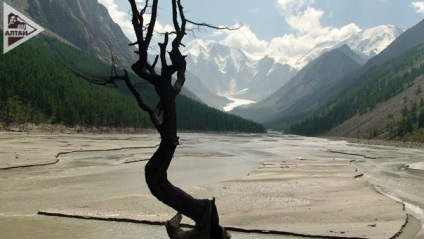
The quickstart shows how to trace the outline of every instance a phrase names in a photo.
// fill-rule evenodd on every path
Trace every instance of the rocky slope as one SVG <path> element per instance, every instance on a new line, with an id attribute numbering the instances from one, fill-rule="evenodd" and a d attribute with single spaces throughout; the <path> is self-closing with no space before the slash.
<path id="1" fill-rule="evenodd" d="M 370 111 L 363 114 L 357 114 L 331 130 L 325 134 L 325 136 L 332 137 L 363 138 L 373 138 L 388 139 L 388 130 L 394 122 L 399 122 L 402 117 L 402 110 L 406 107 L 411 108 L 413 102 L 419 102 L 424 96 L 424 92 L 418 89 L 424 87 L 424 77 L 420 77 L 415 80 L 413 85 L 387 101 L 377 105 L 375 108 Z"/>
<path id="2" fill-rule="evenodd" d="M 106 62 L 110 62 L 111 56 L 110 48 L 118 62 L 117 63 L 126 67 L 134 62 L 136 55 L 132 52 L 136 49 L 128 46 L 129 41 L 119 26 L 111 18 L 106 8 L 95 0 L 12 0 L 3 0 L 35 21 L 45 29 L 44 33 L 57 38 L 83 51 L 96 56 Z"/>
<path id="3" fill-rule="evenodd" d="M 233 112 L 243 117 L 254 120 L 258 122 L 275 121 L 291 121 L 309 114 L 316 110 L 339 92 L 333 87 L 340 85 L 342 80 L 347 76 L 359 69 L 362 66 L 357 62 L 358 56 L 347 47 L 349 46 L 345 45 L 324 54 L 313 61 L 304 68 L 286 84 L 269 97 L 262 101 L 244 108 L 236 108 Z"/>
<path id="4" fill-rule="evenodd" d="M 292 133 L 314 135 L 326 133 L 330 136 L 357 137 L 393 139 L 412 140 L 424 140 L 423 131 L 424 119 L 424 96 L 422 92 L 424 69 L 424 21 L 422 21 L 406 31 L 384 50 L 365 64 L 357 74 L 349 79 L 351 86 L 344 91 L 309 118 L 293 125 L 290 129 Z"/>

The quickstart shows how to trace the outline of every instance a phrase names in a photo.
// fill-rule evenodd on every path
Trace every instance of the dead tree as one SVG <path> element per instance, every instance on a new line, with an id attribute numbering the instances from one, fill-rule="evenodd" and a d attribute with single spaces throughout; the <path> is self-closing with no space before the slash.
<path id="1" fill-rule="evenodd" d="M 147 0 L 143 8 L 139 11 L 135 0 L 129 0 L 132 14 L 132 22 L 137 41 L 131 44 L 138 46 L 138 60 L 130 67 L 136 75 L 153 86 L 159 98 L 156 107 L 152 108 L 144 102 L 142 96 L 129 77 L 128 72 L 124 69 L 124 75 L 118 75 L 113 63 L 112 70 L 113 75 L 106 80 L 94 83 L 105 85 L 110 84 L 115 85 L 115 81 L 124 81 L 126 86 L 134 96 L 140 108 L 149 114 L 151 121 L 161 137 L 160 145 L 145 167 L 145 179 L 152 194 L 160 201 L 177 211 L 177 215 L 165 223 L 168 234 L 171 239 L 222 239 L 231 238 L 230 234 L 219 224 L 219 218 L 214 199 L 196 199 L 181 189 L 173 185 L 167 178 L 167 171 L 179 142 L 177 131 L 176 97 L 180 92 L 185 82 L 186 62 L 185 58 L 179 50 L 187 30 L 186 26 L 187 22 L 199 26 L 214 27 L 204 23 L 195 23 L 186 19 L 181 0 L 172 0 L 172 15 L 174 31 L 163 34 L 164 41 L 159 44 L 160 53 L 151 64 L 148 60 L 148 52 L 153 36 L 158 10 L 158 0 L 153 0 L 151 3 Z M 194 229 L 184 230 L 179 226 L 183 215 L 190 217 L 195 223 Z M 151 8 L 150 21 L 145 23 L 145 12 Z M 169 58 L 167 58 L 167 50 L 171 34 L 173 38 L 170 47 Z M 160 60 L 161 66 L 160 73 L 156 69 L 156 64 Z M 176 81 L 172 80 L 176 74 Z"/>

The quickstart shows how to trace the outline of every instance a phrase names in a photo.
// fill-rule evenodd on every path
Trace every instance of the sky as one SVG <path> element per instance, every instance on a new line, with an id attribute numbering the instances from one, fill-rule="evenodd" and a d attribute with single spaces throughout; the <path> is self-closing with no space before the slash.
<path id="1" fill-rule="evenodd" d="M 204 22 L 218 26 L 234 26 L 243 25 L 238 31 L 224 31 L 204 30 L 196 31 L 194 36 L 186 37 L 187 44 L 194 39 L 201 40 L 213 40 L 225 45 L 242 49 L 253 56 L 262 57 L 266 55 L 283 55 L 289 57 L 305 54 L 317 44 L 321 42 L 341 38 L 355 32 L 381 25 L 395 25 L 405 30 L 420 22 L 424 17 L 424 1 L 392 0 L 211 0 L 182 0 L 186 17 L 194 22 Z M 135 39 L 130 20 L 130 8 L 128 0 L 97 0 L 108 8 L 109 13 L 114 21 L 120 25 L 124 32 L 131 40 Z M 159 1 L 159 8 L 157 30 L 162 32 L 171 30 L 170 21 L 170 7 L 171 1 Z M 141 7 L 144 0 L 138 0 Z"/>

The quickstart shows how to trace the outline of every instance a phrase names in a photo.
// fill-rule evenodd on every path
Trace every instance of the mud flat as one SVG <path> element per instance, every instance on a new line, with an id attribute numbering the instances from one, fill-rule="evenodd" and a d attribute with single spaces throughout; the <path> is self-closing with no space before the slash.
<path id="1" fill-rule="evenodd" d="M 307 236 L 361 238 L 391 238 L 400 232 L 407 221 L 407 216 L 403 209 L 403 204 L 389 198 L 377 192 L 366 183 L 355 179 L 358 174 L 350 160 L 300 159 L 266 161 L 260 168 L 244 178 L 201 186 L 187 188 L 194 196 L 206 198 L 213 194 L 216 199 L 220 213 L 221 224 L 234 230 L 258 232 L 271 232 L 277 234 Z M 70 216 L 85 218 L 124 220 L 154 224 L 159 224 L 173 216 L 175 212 L 163 206 L 148 194 L 142 195 L 130 195 L 86 202 L 79 204 L 73 204 L 66 208 L 43 210 L 43 214 Z"/>
<path id="2" fill-rule="evenodd" d="M 100 135 L 78 134 L 69 135 L 63 134 L 39 134 L 17 133 L 0 132 L 0 140 L 2 148 L 0 154 L 0 169 L 7 169 L 47 165 L 57 163 L 60 155 L 78 152 L 100 151 L 142 148 L 155 148 L 159 141 L 147 137 L 143 137 L 135 135 L 121 136 Z M 128 159 L 129 161 L 138 159 Z"/>
<path id="3" fill-rule="evenodd" d="M 354 145 L 341 141 L 280 135 L 244 135 L 182 134 L 180 140 L 182 144 L 178 149 L 169 174 L 172 182 L 200 198 L 216 198 L 222 224 L 231 229 L 235 238 L 297 238 L 312 237 L 335 238 L 391 238 L 403 230 L 409 231 L 402 238 L 413 238 L 423 226 L 419 211 L 422 207 L 422 151 L 362 145 Z M 144 183 L 143 167 L 158 143 L 157 135 L 73 135 L 1 134 L 0 167 L 9 169 L 0 171 L 0 237 L 13 238 L 73 238 L 135 238 L 166 238 L 163 226 L 149 226 L 149 224 L 160 225 L 174 215 L 174 211 L 164 206 L 150 195 Z M 35 167 L 15 168 L 22 163 L 34 164 L 40 160 L 60 161 L 50 165 Z M 104 220 L 113 222 L 90 221 L 72 219 L 67 217 Z M 418 213 L 404 211 L 404 206 L 415 209 Z M 38 237 L 34 237 L 33 229 L 39 231 Z M 38 230 L 43 226 L 48 226 L 49 230 Z M 47 217 L 43 215 L 52 215 L 61 217 Z M 193 223 L 186 219 L 185 224 Z M 414 223 L 411 228 L 411 218 Z"/>

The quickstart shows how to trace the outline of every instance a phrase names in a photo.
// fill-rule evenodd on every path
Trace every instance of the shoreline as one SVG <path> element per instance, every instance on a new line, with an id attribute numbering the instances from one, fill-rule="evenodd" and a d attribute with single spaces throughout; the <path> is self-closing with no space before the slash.
<path id="1" fill-rule="evenodd" d="M 404 206 L 404 210 L 408 213 L 410 222 L 405 225 L 405 231 L 401 233 L 406 235 L 400 238 L 408 239 L 421 233 L 420 236 L 423 236 L 424 226 L 424 212 L 423 210 L 424 206 L 422 203 L 408 199 L 404 197 L 398 197 L 391 194 L 379 186 L 370 182 L 369 182 L 373 187 L 378 192 L 396 201 L 401 202 Z M 358 156 L 364 158 L 364 159 L 377 160 L 381 159 L 384 160 L 384 158 L 369 152 L 354 152 L 344 151 L 330 150 L 328 151 L 337 154 Z M 353 144 L 388 147 L 393 147 L 397 149 L 410 148 L 412 147 L 403 147 L 398 144 L 387 145 L 385 141 L 374 141 L 374 145 L 372 142 L 364 143 L 351 143 Z M 405 170 L 416 170 L 419 174 L 423 175 L 424 171 L 423 172 L 422 162 L 418 163 L 406 164 L 402 167 Z M 369 173 L 363 168 L 361 172 L 365 174 Z M 420 150 L 422 148 L 417 147 L 412 148 Z M 354 164 L 358 161 L 355 160 L 351 162 Z M 346 138 L 345 141 L 349 141 Z M 360 175 L 364 176 L 363 174 Z"/>
<path id="2" fill-rule="evenodd" d="M 336 141 L 345 141 L 352 144 L 372 145 L 379 146 L 383 146 L 394 147 L 403 148 L 420 149 L 424 149 L 424 143 L 418 142 L 407 142 L 395 140 L 372 139 L 367 139 L 361 138 L 358 140 L 357 138 L 337 137 L 330 137 L 322 136 L 325 138 Z"/>
<path id="3" fill-rule="evenodd" d="M 102 127 L 80 126 L 69 127 L 62 125 L 38 124 L 38 125 L 29 123 L 25 126 L 13 124 L 7 131 L 3 128 L 0 129 L 0 133 L 8 133 L 45 134 L 62 134 L 101 135 L 125 134 L 132 135 L 159 134 L 154 128 L 135 128 L 131 127 L 125 128 Z M 418 149 L 424 149 L 424 142 L 402 141 L 397 140 L 375 139 L 341 137 L 321 135 L 312 137 L 323 138 L 335 141 L 345 141 L 354 144 L 372 145 Z M 180 130 L 179 133 L 191 133 L 214 134 L 245 134 L 242 132 L 216 132 L 210 131 L 206 132 L 194 131 L 188 131 Z M 269 134 L 267 133 L 259 133 L 262 134 Z"/>
<path id="4" fill-rule="evenodd" d="M 417 236 L 420 231 L 421 231 L 423 226 L 421 224 L 420 220 L 414 214 L 410 209 L 411 206 L 416 207 L 417 202 L 409 202 L 408 200 L 396 197 L 385 192 L 380 188 L 378 186 L 372 185 L 376 190 L 377 191 L 383 195 L 401 203 L 404 205 L 404 211 L 407 213 L 408 217 L 406 221 L 401 230 L 395 238 L 399 238 L 399 235 L 402 235 L 402 238 L 406 238 L 404 239 L 411 238 Z"/>
<path id="5" fill-rule="evenodd" d="M 157 134 L 157 131 L 153 128 L 116 127 L 118 128 L 110 127 L 78 126 L 71 127 L 63 125 L 39 124 L 28 123 L 24 125 L 12 124 L 9 128 L 9 130 L 5 130 L 4 127 L 0 129 L 0 133 L 22 133 L 35 134 L 39 133 L 52 134 L 79 134 L 88 135 L 97 134 L 101 135 L 112 134 L 128 134 L 132 135 L 143 134 Z M 322 136 L 313 136 L 320 138 L 325 138 L 329 140 L 342 141 L 346 141 L 350 143 L 370 145 L 375 145 L 396 147 L 409 148 L 424 149 L 424 142 L 402 141 L 397 140 L 377 139 L 356 138 L 320 135 Z M 243 132 L 216 132 L 210 131 L 206 132 L 194 131 L 188 131 L 180 130 L 179 133 L 192 133 L 215 134 L 229 134 L 227 133 L 243 134 Z M 265 135 L 269 133 L 261 133 Z"/>
<path id="6" fill-rule="evenodd" d="M 13 124 L 9 126 L 9 130 L 5 130 L 4 127 L 0 129 L 0 133 L 34 133 L 57 134 L 149 134 L 158 132 L 153 128 L 145 128 L 123 127 L 105 127 L 83 126 L 75 126 L 71 127 L 63 125 L 39 124 L 28 123 L 25 125 L 21 125 Z"/>

